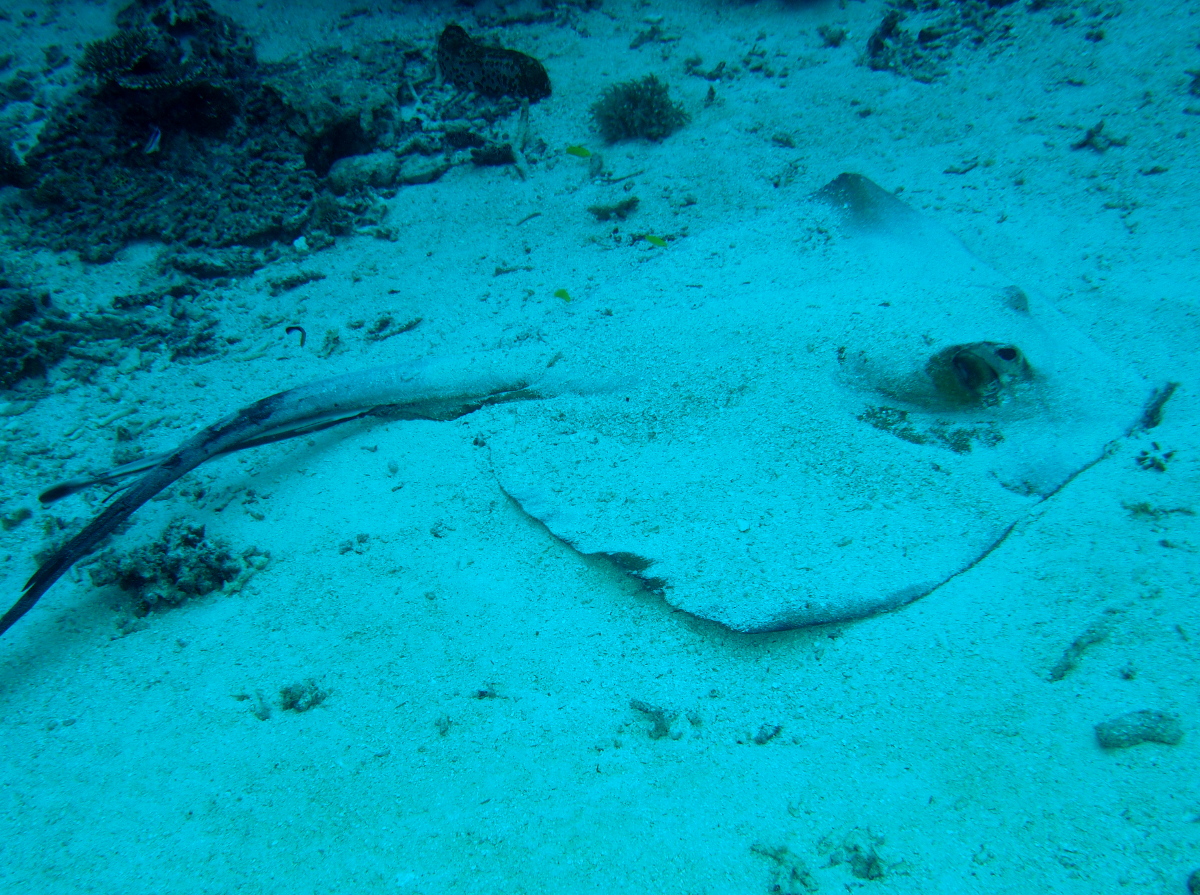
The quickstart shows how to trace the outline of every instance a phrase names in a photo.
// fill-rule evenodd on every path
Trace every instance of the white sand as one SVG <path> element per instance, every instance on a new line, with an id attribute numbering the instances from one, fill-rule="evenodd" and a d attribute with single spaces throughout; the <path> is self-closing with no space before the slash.
<path id="1" fill-rule="evenodd" d="M 206 522 L 209 535 L 271 552 L 272 562 L 237 595 L 204 598 L 117 637 L 120 594 L 92 587 L 85 568 L 65 577 L 0 644 L 0 890 L 18 892 L 802 892 L 809 879 L 823 892 L 1182 893 L 1200 862 L 1200 519 L 1182 514 L 1136 519 L 1123 504 L 1198 510 L 1197 293 L 1200 265 L 1200 97 L 1188 96 L 1188 69 L 1200 69 L 1200 9 L 1188 2 L 1126 3 L 1095 43 L 1043 12 L 1022 14 L 1014 40 L 956 54 L 947 76 L 929 85 L 855 65 L 883 4 L 607 2 L 577 19 L 583 32 L 543 25 L 510 29 L 505 41 L 546 61 L 555 95 L 532 108 L 534 132 L 552 146 L 600 145 L 586 114 L 602 85 L 655 71 L 694 115 L 691 124 L 665 142 L 601 150 L 643 205 L 619 230 L 683 238 L 795 202 L 845 169 L 865 173 L 956 233 L 989 264 L 1045 294 L 1113 357 L 1151 379 L 1182 382 L 1158 429 L 1082 475 L 979 566 L 906 609 L 857 623 L 771 635 L 742 636 L 671 610 L 602 562 L 580 559 L 503 496 L 472 437 L 487 429 L 486 414 L 451 423 L 362 424 L 219 461 L 184 482 L 213 490 L 203 510 L 174 492 L 143 509 L 117 546 L 148 542 L 181 513 Z M 3 536 L 4 592 L 15 598 L 46 538 L 41 519 L 86 520 L 100 505 L 100 491 L 39 511 L 38 489 L 112 459 L 111 416 L 131 407 L 152 449 L 164 449 L 226 412 L 272 392 L 334 372 L 539 337 L 566 315 L 598 315 L 594 287 L 620 279 L 634 292 L 652 247 L 615 241 L 584 209 L 625 193 L 589 182 L 586 162 L 560 154 L 518 179 L 512 169 L 455 168 L 437 184 L 402 189 L 388 207 L 400 242 L 350 238 L 304 262 L 327 278 L 272 298 L 266 282 L 294 268 L 266 268 L 219 296 L 222 333 L 245 338 L 226 359 L 183 366 L 159 356 L 135 371 L 105 370 L 87 386 L 51 377 L 53 395 L 5 422 L 5 510 L 35 507 L 35 518 Z M 449 4 L 386 4 L 338 31 L 338 10 L 274 0 L 253 4 L 215 4 L 252 29 L 264 59 L 385 33 L 429 40 L 452 18 L 475 30 L 468 10 Z M 137 246 L 102 268 L 43 253 L 22 257 L 67 310 L 101 307 L 152 271 L 154 248 Z M 62 5 L 54 25 L 1 24 L 21 63 L 108 34 L 114 4 Z M 1093 725 L 1147 707 L 1180 717 L 1184 742 L 1103 752 Z M 258 719 L 244 698 L 312 678 L 331 693 L 320 707 Z M 383 343 L 366 342 L 347 325 L 385 312 L 424 323 Z M 1062 681 L 1046 680 L 1065 648 L 1097 622 L 1109 632 Z M 689 55 L 743 69 L 704 106 L 708 82 L 682 72 Z M 1102 154 L 1070 148 L 1098 121 L 1128 143 Z M 1153 440 L 1176 453 L 1166 472 L 1139 470 L 1133 458 Z M 627 49 L 651 14 L 677 42 Z M 631 699 L 680 713 L 661 739 Z M 325 361 L 312 352 L 328 328 L 339 328 L 350 350 Z M 746 72 L 741 60 L 756 44 L 785 79 Z M 853 850 L 877 850 L 882 880 L 856 877 Z M 822 48 L 819 24 L 849 29 L 842 48 Z M 308 328 L 307 351 L 281 336 L 290 322 Z M 768 743 L 752 741 L 764 725 L 782 728 Z"/>

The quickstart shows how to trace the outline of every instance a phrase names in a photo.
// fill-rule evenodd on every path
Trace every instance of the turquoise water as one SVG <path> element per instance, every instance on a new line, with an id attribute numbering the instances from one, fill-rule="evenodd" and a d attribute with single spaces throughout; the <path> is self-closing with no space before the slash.
<path id="1" fill-rule="evenodd" d="M 5 891 L 302 892 L 1187 892 L 1200 886 L 1196 760 L 1197 488 L 1195 405 L 1197 18 L 1192 6 L 1058 2 L 622 3 L 147 3 L 31 3 L 0 15 L 0 194 L 5 578 L 13 607 L 0 623 L 0 720 L 6 757 L 0 791 L 0 885 Z"/>

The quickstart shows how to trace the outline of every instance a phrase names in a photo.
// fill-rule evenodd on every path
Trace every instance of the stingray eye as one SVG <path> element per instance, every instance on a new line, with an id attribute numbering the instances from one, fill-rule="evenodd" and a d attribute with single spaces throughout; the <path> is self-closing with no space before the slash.
<path id="1" fill-rule="evenodd" d="M 1010 344 L 985 341 L 953 346 L 941 352 L 933 358 L 928 369 L 942 394 L 961 403 L 977 403 L 993 407 L 1001 402 L 1014 385 L 1031 377 L 1031 370 L 1020 349 Z"/>

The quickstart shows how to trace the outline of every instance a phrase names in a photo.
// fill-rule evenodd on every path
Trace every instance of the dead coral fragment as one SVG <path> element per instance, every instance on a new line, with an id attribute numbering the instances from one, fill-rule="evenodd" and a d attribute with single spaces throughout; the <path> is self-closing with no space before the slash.
<path id="1" fill-rule="evenodd" d="M 839 846 L 835 847 L 828 837 L 817 844 L 820 851 L 831 849 L 829 856 L 829 865 L 834 866 L 845 863 L 854 877 L 865 880 L 878 880 L 884 878 L 886 869 L 877 849 L 885 843 L 883 837 L 875 835 L 868 829 L 854 829 L 845 836 Z"/>
<path id="2" fill-rule="evenodd" d="M 751 851 L 771 861 L 774 866 L 772 882 L 768 888 L 769 892 L 792 893 L 814 893 L 819 891 L 818 881 L 809 871 L 802 859 L 794 854 L 784 845 L 769 847 L 757 843 L 751 846 Z"/>
<path id="3" fill-rule="evenodd" d="M 1124 147 L 1127 143 L 1127 139 L 1116 137 L 1104 132 L 1104 122 L 1100 121 L 1095 125 L 1087 129 L 1084 136 L 1070 147 L 1074 150 L 1090 149 L 1099 154 L 1103 154 L 1109 149 L 1115 147 Z"/>
<path id="4" fill-rule="evenodd" d="M 329 695 L 329 691 L 321 688 L 314 679 L 310 678 L 302 682 L 283 687 L 280 691 L 280 705 L 283 710 L 303 713 L 321 704 Z"/>
<path id="5" fill-rule="evenodd" d="M 652 722 L 652 726 L 647 732 L 650 739 L 656 740 L 668 737 L 672 739 L 680 739 L 680 733 L 672 731 L 671 726 L 678 717 L 678 712 L 652 705 L 642 700 L 632 699 L 629 706 Z"/>
<path id="6" fill-rule="evenodd" d="M 69 346 L 79 341 L 68 316 L 52 307 L 49 292 L 35 292 L 17 278 L 10 276 L 5 264 L 0 263 L 0 388 L 9 388 L 24 379 L 43 375 L 66 356 Z"/>
<path id="7" fill-rule="evenodd" d="M 667 86 L 652 74 L 641 79 L 623 82 L 607 87 L 591 109 L 593 119 L 603 138 L 610 143 L 641 137 L 658 143 L 687 123 L 691 118 L 682 106 L 671 101 Z"/>
<path id="8" fill-rule="evenodd" d="M 589 206 L 587 210 L 599 221 L 607 221 L 614 218 L 624 220 L 637 209 L 640 200 L 635 196 L 631 196 L 616 203 L 609 205 L 597 205 Z"/>
<path id="9" fill-rule="evenodd" d="M 89 572 L 96 586 L 115 584 L 135 597 L 134 613 L 140 618 L 165 605 L 174 606 L 194 597 L 206 595 L 222 588 L 243 572 L 243 565 L 234 558 L 228 545 L 219 541 L 210 541 L 205 536 L 205 526 L 176 519 L 169 525 L 160 539 L 122 556 L 113 551 L 104 554 Z"/>
<path id="10" fill-rule="evenodd" d="M 860 63 L 876 71 L 888 70 L 926 84 L 946 74 L 951 57 L 960 46 L 977 49 L 1010 39 L 1018 14 L 1014 0 L 959 0 L 951 4 L 939 0 L 888 0 L 881 23 L 870 36 Z"/>

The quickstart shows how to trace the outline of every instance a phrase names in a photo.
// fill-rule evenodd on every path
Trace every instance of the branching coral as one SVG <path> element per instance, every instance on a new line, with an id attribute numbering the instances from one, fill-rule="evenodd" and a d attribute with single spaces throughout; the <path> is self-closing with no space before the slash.
<path id="1" fill-rule="evenodd" d="M 80 63 L 81 69 L 94 75 L 103 83 L 112 83 L 129 90 L 152 90 L 185 86 L 197 81 L 201 73 L 200 66 L 182 60 L 182 54 L 163 39 L 161 33 L 147 28 L 136 28 L 87 45 Z"/>

